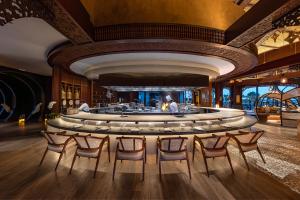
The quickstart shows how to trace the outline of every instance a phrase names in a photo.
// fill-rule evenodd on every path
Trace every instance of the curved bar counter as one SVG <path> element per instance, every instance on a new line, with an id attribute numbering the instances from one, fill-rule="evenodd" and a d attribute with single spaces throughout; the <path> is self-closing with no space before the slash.
<path id="1" fill-rule="evenodd" d="M 191 139 L 194 134 L 199 134 L 223 132 L 241 129 L 249 127 L 255 124 L 257 121 L 256 117 L 246 115 L 244 111 L 240 110 L 222 108 L 216 109 L 212 109 L 218 112 L 178 115 L 168 114 L 170 115 L 162 114 L 163 115 L 155 114 L 134 114 L 130 115 L 108 114 L 100 114 L 81 112 L 71 115 L 63 115 L 59 118 L 48 120 L 47 125 L 49 131 L 65 130 L 71 133 L 89 133 L 111 135 L 112 139 L 118 136 L 126 135 L 147 136 L 147 144 L 148 142 L 148 138 L 155 138 L 158 136 L 163 136 L 186 135 Z M 204 108 L 209 110 L 213 108 Z"/>

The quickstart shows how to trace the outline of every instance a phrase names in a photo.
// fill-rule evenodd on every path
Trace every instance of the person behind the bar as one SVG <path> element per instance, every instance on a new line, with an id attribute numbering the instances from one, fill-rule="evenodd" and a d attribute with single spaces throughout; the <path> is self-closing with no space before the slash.
<path id="1" fill-rule="evenodd" d="M 77 109 L 80 111 L 89 112 L 89 105 L 84 101 L 82 101 L 82 103 L 80 107 Z"/>
<path id="2" fill-rule="evenodd" d="M 172 113 L 178 113 L 178 106 L 176 102 L 172 99 L 170 95 L 167 95 L 166 98 L 167 102 L 168 100 L 169 106 L 169 112 Z"/>

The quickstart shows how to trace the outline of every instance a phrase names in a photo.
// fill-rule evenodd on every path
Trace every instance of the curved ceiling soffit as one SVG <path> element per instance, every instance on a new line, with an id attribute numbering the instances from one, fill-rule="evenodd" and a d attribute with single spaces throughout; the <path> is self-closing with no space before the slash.
<path id="1" fill-rule="evenodd" d="M 72 63 L 85 58 L 116 53 L 133 52 L 174 52 L 188 54 L 211 56 L 221 58 L 230 62 L 235 65 L 235 69 L 231 72 L 218 78 L 220 80 L 230 76 L 237 75 L 253 68 L 258 62 L 257 56 L 249 51 L 244 50 L 224 45 L 212 43 L 197 41 L 166 39 L 133 39 L 130 40 L 104 41 L 81 45 L 78 45 L 61 49 L 50 54 L 48 58 L 48 63 L 52 66 L 60 66 L 70 71 L 69 67 Z"/>
<path id="2" fill-rule="evenodd" d="M 150 76 L 153 72 L 160 73 L 165 73 L 169 74 L 174 73 L 184 73 L 208 75 L 212 78 L 231 72 L 234 68 L 233 64 L 227 61 L 218 58 L 207 56 L 192 55 L 176 53 L 166 53 L 141 52 L 137 53 L 129 53 L 113 54 L 97 56 L 80 60 L 71 64 L 70 70 L 80 75 L 83 75 L 94 80 L 99 74 L 112 73 L 146 73 Z"/>
<path id="3" fill-rule="evenodd" d="M 152 73 L 157 71 L 158 72 L 159 70 L 159 74 L 170 73 L 182 73 L 186 74 L 188 73 L 193 74 L 206 75 L 211 77 L 215 77 L 219 75 L 218 73 L 212 70 L 204 68 L 198 69 L 200 68 L 195 69 L 194 67 L 187 67 L 179 66 L 181 67 L 167 66 L 171 68 L 167 69 L 160 66 L 151 66 L 146 70 L 140 73 Z M 124 66 L 120 67 L 106 67 L 99 69 L 95 69 L 87 72 L 83 75 L 90 79 L 98 79 L 102 74 L 119 73 L 136 73 L 139 67 L 140 66 Z M 166 66 L 162 66 L 165 67 L 167 67 Z"/>
<path id="4" fill-rule="evenodd" d="M 213 70 L 218 73 L 220 73 L 219 69 L 215 66 L 214 66 L 207 64 L 193 63 L 174 61 L 176 62 L 162 61 L 153 61 L 155 62 L 148 60 L 150 61 L 124 61 L 109 63 L 102 63 L 89 65 L 88 63 L 83 65 L 85 69 L 76 69 L 77 65 L 76 67 L 77 62 L 73 63 L 70 67 L 71 70 L 76 73 L 80 74 L 84 74 L 89 71 L 100 69 L 123 67 L 132 66 L 134 67 L 139 66 L 155 67 L 156 66 L 162 67 L 164 66 L 169 67 L 173 67 L 174 65 L 175 69 L 177 65 L 179 67 L 183 67 L 198 68 L 196 67 Z"/>

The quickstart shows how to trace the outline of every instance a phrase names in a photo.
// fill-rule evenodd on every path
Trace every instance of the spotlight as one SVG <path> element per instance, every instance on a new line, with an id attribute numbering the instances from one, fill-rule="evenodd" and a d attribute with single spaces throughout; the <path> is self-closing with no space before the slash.
<path id="1" fill-rule="evenodd" d="M 286 77 L 282 77 L 280 80 L 280 82 L 284 84 L 288 82 L 286 81 L 288 81 Z"/>

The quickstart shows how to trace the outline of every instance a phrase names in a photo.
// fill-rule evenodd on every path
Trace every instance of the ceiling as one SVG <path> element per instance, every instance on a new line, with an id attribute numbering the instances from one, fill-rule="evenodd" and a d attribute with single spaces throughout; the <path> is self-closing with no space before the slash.
<path id="1" fill-rule="evenodd" d="M 151 76 L 155 76 L 156 74 L 168 76 L 167 75 L 185 73 L 206 75 L 212 78 L 229 73 L 234 70 L 235 66 L 230 62 L 217 57 L 195 55 L 179 53 L 151 52 L 139 52 L 137 53 L 119 53 L 97 56 L 82 59 L 71 64 L 70 69 L 76 73 L 87 77 L 90 79 L 98 79 L 100 74 L 119 73 L 127 73 L 135 75 Z"/>
<path id="2" fill-rule="evenodd" d="M 0 66 L 3 66 L 34 73 L 42 75 L 51 76 L 52 72 L 52 68 L 47 64 L 47 54 L 52 48 L 61 43 L 68 40 L 60 33 L 56 31 L 53 27 L 48 24 L 43 20 L 38 18 L 21 18 L 12 21 L 12 22 L 0 27 L 0 42 L 1 46 L 0 51 Z"/>
<path id="3" fill-rule="evenodd" d="M 245 12 L 248 12 L 253 6 L 257 4 L 260 0 L 233 0 L 231 1 L 243 8 Z"/>
<path id="4" fill-rule="evenodd" d="M 225 30 L 246 12 L 243 9 L 243 7 L 239 6 L 230 0 L 120 0 L 80 0 L 88 12 L 92 23 L 96 26 L 102 26 L 119 24 L 140 23 L 167 23 L 188 24 L 214 28 L 222 30 Z"/>
<path id="5" fill-rule="evenodd" d="M 5 19 L 5 25 L 0 27 L 0 65 L 38 74 L 50 76 L 52 71 L 47 62 L 48 52 L 56 46 L 69 40 L 64 35 L 71 39 L 73 45 L 66 46 L 53 52 L 48 58 L 53 60 L 52 64 L 59 65 L 69 70 L 69 65 L 73 71 L 92 79 L 97 78 L 102 74 L 119 73 L 153 76 L 186 73 L 202 74 L 214 78 L 221 75 L 239 73 L 256 64 L 257 56 L 240 48 L 244 41 L 253 41 L 253 37 L 259 35 L 258 39 L 272 28 L 272 20 L 263 21 L 267 17 L 272 18 L 274 12 L 286 13 L 290 9 L 288 5 L 296 5 L 296 0 L 290 0 L 288 4 L 282 0 L 270 5 L 265 14 L 262 10 L 266 8 L 267 0 L 262 1 L 256 0 L 121 0 L 57 0 L 47 4 L 38 6 L 27 1 L 10 2 L 0 9 L 1 20 Z M 179 28 L 166 30 L 162 29 L 152 29 L 151 24 L 149 29 L 141 28 L 141 32 L 146 32 L 144 36 L 135 40 L 127 37 L 126 33 L 129 29 L 125 26 L 120 29 L 120 38 L 102 41 L 93 38 L 100 29 L 111 28 L 100 26 L 139 23 L 167 24 L 171 26 L 175 24 L 190 25 L 185 27 L 186 32 Z M 299 33 L 299 27 L 288 27 L 274 31 L 265 36 L 256 44 L 260 53 L 279 48 L 290 43 L 294 33 Z M 219 45 L 212 42 L 203 42 L 196 37 L 188 35 L 190 32 L 207 37 L 217 37 L 223 38 L 233 32 L 240 34 Z M 153 33 L 159 30 L 178 34 L 165 37 L 153 38 Z M 199 32 L 194 30 L 194 25 L 215 28 L 220 30 L 203 29 Z M 43 15 L 44 10 L 34 13 L 45 5 L 49 15 Z M 251 21 L 257 14 L 262 13 L 256 20 Z M 213 35 L 210 31 L 216 31 L 221 33 Z M 139 32 L 132 29 L 134 33 L 139 36 Z M 90 39 L 81 39 L 89 35 Z M 117 37 L 119 29 L 114 32 Z M 250 7 L 251 11 L 244 15 Z M 293 42 L 300 41 L 297 37 Z M 213 55 L 218 57 L 208 56 L 203 55 Z M 246 25 L 237 28 L 241 24 Z M 264 27 L 259 30 L 258 26 Z M 252 22 L 257 24 L 251 26 Z M 113 35 L 111 31 L 106 32 Z M 249 38 L 243 36 L 254 36 Z M 247 24 L 250 18 L 251 23 Z"/>
<path id="6" fill-rule="evenodd" d="M 274 30 L 267 34 L 256 44 L 258 49 L 258 53 L 260 54 L 269 51 L 280 48 L 281 47 L 295 43 L 300 41 L 300 26 L 291 26 L 287 27 Z"/>

